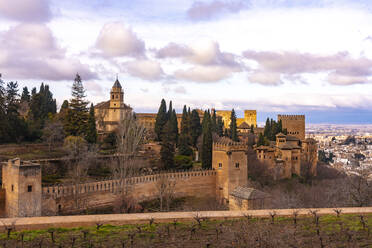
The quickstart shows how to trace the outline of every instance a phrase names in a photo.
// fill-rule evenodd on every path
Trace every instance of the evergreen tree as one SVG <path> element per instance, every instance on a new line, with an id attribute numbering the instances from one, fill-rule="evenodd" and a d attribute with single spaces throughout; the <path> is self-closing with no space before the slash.
<path id="1" fill-rule="evenodd" d="M 212 128 L 212 132 L 217 133 L 218 131 L 217 121 L 216 112 L 214 108 L 212 111 L 211 124 Z"/>
<path id="2" fill-rule="evenodd" d="M 67 110 L 69 106 L 69 104 L 67 100 L 64 100 L 61 106 L 60 111 L 61 112 Z"/>
<path id="3" fill-rule="evenodd" d="M 223 118 L 219 116 L 218 118 L 217 116 L 217 133 L 221 138 L 224 134 L 224 123 L 222 119 Z"/>
<path id="4" fill-rule="evenodd" d="M 86 134 L 85 139 L 88 143 L 96 143 L 97 141 L 97 136 L 96 123 L 94 109 L 93 102 L 90 107 L 89 113 L 87 130 Z"/>
<path id="5" fill-rule="evenodd" d="M 30 97 L 30 92 L 29 92 L 27 87 L 24 87 L 22 93 L 21 97 L 21 101 L 28 102 L 30 102 L 31 96 Z"/>
<path id="6" fill-rule="evenodd" d="M 18 112 L 19 104 L 18 83 L 10 82 L 7 84 L 5 101 L 6 109 L 6 119 L 8 126 L 8 131 L 9 142 L 20 142 L 27 134 L 27 127 L 25 122 L 23 118 L 21 118 Z"/>
<path id="7" fill-rule="evenodd" d="M 202 168 L 207 169 L 211 168 L 212 166 L 212 148 L 213 144 L 212 133 L 212 127 L 210 113 L 206 111 L 205 111 L 203 119 L 202 128 L 203 139 L 202 144 L 201 158 L 202 164 Z"/>
<path id="8" fill-rule="evenodd" d="M 202 132 L 202 127 L 200 121 L 199 113 L 195 110 L 196 109 L 192 110 L 190 118 L 190 127 L 191 145 L 195 147 L 196 147 L 197 141 Z"/>
<path id="9" fill-rule="evenodd" d="M 257 144 L 257 147 L 265 145 L 264 135 L 261 133 L 260 132 Z"/>
<path id="10" fill-rule="evenodd" d="M 171 121 L 167 121 L 163 128 L 163 134 L 161 140 L 161 149 L 160 151 L 161 161 L 165 169 L 172 169 L 174 166 L 174 162 L 175 146 L 173 142 L 172 141 L 172 134 L 171 136 L 172 130 L 172 126 Z"/>
<path id="11" fill-rule="evenodd" d="M 234 109 L 232 109 L 230 119 L 230 138 L 234 141 L 239 141 L 237 133 L 237 128 L 236 117 Z"/>
<path id="12" fill-rule="evenodd" d="M 6 118 L 6 112 L 5 95 L 6 97 L 5 88 L 5 83 L 2 79 L 0 73 L 0 143 L 4 143 L 7 142 L 8 138 L 8 134 L 7 132 L 8 128 L 8 124 Z"/>
<path id="13" fill-rule="evenodd" d="M 171 124 L 171 132 L 172 142 L 175 144 L 177 144 L 178 140 L 178 125 L 177 116 L 175 110 L 173 109 L 174 110 L 170 113 L 170 117 L 169 120 Z"/>
<path id="14" fill-rule="evenodd" d="M 162 130 L 165 125 L 167 121 L 167 116 L 166 103 L 164 99 L 162 99 L 158 112 L 156 117 L 155 126 L 155 132 L 157 140 L 160 141 L 161 139 L 162 134 Z"/>
<path id="15" fill-rule="evenodd" d="M 190 123 L 191 117 L 188 111 L 187 112 L 186 104 L 183 109 L 182 117 L 181 122 L 181 130 L 179 140 L 179 154 L 187 156 L 192 155 L 192 150 L 189 145 L 191 144 L 191 136 Z"/>
<path id="16" fill-rule="evenodd" d="M 88 108 L 87 106 L 89 102 L 85 100 L 86 97 L 85 92 L 80 75 L 78 73 L 75 78 L 74 82 L 72 86 L 72 97 L 69 104 L 69 108 L 67 112 L 66 119 L 64 125 L 65 131 L 68 136 L 85 136 L 87 123 L 88 119 Z"/>
<path id="17" fill-rule="evenodd" d="M 254 134 L 254 125 L 252 123 L 250 130 L 251 133 Z"/>

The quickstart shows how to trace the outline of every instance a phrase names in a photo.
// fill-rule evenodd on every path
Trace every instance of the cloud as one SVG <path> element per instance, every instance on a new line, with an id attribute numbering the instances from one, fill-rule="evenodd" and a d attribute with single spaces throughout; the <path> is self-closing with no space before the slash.
<path id="1" fill-rule="evenodd" d="M 229 68 L 221 66 L 202 66 L 198 65 L 188 69 L 182 70 L 178 70 L 174 73 L 174 77 L 180 79 L 197 82 L 216 82 L 231 76 L 232 72 L 234 71 Z"/>
<path id="2" fill-rule="evenodd" d="M 131 61 L 123 63 L 122 66 L 123 70 L 133 76 L 141 78 L 145 80 L 156 80 L 161 79 L 164 75 L 163 69 L 162 69 L 160 65 L 157 61 L 143 60 L 133 60 L 135 61 Z"/>
<path id="3" fill-rule="evenodd" d="M 270 73 L 262 71 L 256 71 L 254 72 L 248 76 L 249 81 L 253 83 L 256 83 L 264 85 L 279 85 L 283 83 L 280 76 L 280 73 Z"/>
<path id="4" fill-rule="evenodd" d="M 202 41 L 193 44 L 190 46 L 174 43 L 170 43 L 166 46 L 156 51 L 156 57 L 161 59 L 170 58 L 179 58 L 186 62 L 194 64 L 205 65 L 218 65 L 238 68 L 242 66 L 237 62 L 237 56 L 231 53 L 223 52 L 220 49 L 218 42 L 212 41 Z"/>
<path id="5" fill-rule="evenodd" d="M 6 0 L 0 0 L 0 17 L 2 16 L 9 19 L 24 22 L 45 22 L 50 20 L 52 16 L 49 4 L 49 0 L 10 0 L 12 1 Z"/>
<path id="6" fill-rule="evenodd" d="M 233 13 L 238 12 L 243 9 L 247 8 L 250 5 L 245 1 L 225 1 L 215 0 L 208 3 L 203 2 L 199 1 L 195 1 L 192 5 L 187 11 L 187 15 L 189 19 L 197 21 L 200 20 L 207 20 L 224 13 Z"/>
<path id="7" fill-rule="evenodd" d="M 258 71 L 261 73 L 278 73 L 285 76 L 292 75 L 296 75 L 304 73 L 331 73 L 328 78 L 328 82 L 331 84 L 342 85 L 348 85 L 364 83 L 366 82 L 367 77 L 372 76 L 372 60 L 364 57 L 352 58 L 348 52 L 340 52 L 332 55 L 324 56 L 306 53 L 288 52 L 266 52 L 246 51 L 242 54 L 247 59 L 256 61 L 258 64 Z"/>
<path id="8" fill-rule="evenodd" d="M 46 26 L 42 24 L 21 24 L 10 28 L 10 29 L 4 32 L 0 33 L 0 50 L 2 51 L 0 57 L 0 71 L 9 78 L 35 79 L 50 80 L 71 80 L 78 71 L 84 79 L 91 79 L 98 76 L 90 70 L 87 65 L 82 64 L 79 60 L 67 57 L 64 50 L 59 47 L 50 29 Z"/>
<path id="9" fill-rule="evenodd" d="M 192 50 L 188 47 L 184 45 L 182 45 L 175 43 L 171 42 L 166 46 L 156 51 L 156 57 L 159 58 L 177 58 L 189 56 L 192 54 Z"/>
<path id="10" fill-rule="evenodd" d="M 186 94 L 187 93 L 186 89 L 182 86 L 177 86 L 179 87 L 174 88 L 174 92 L 180 94 Z"/>
<path id="11" fill-rule="evenodd" d="M 101 30 L 96 42 L 96 47 L 102 52 L 104 56 L 111 57 L 120 57 L 125 56 L 138 57 L 144 55 L 145 49 L 145 43 L 140 39 L 137 36 L 131 29 L 127 27 L 122 23 L 118 22 L 105 24 Z"/>

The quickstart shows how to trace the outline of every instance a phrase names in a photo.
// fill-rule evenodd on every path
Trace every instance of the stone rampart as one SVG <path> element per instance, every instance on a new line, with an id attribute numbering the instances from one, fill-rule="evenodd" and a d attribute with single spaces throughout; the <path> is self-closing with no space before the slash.
<path id="1" fill-rule="evenodd" d="M 75 187 L 74 185 L 62 185 L 43 187 L 42 191 L 43 205 L 43 215 L 51 215 L 59 213 L 68 213 L 74 211 L 73 196 L 79 195 L 84 202 L 83 208 L 93 208 L 113 204 L 118 196 L 117 192 L 124 187 L 129 189 L 129 194 L 137 201 L 141 201 L 156 198 L 158 194 L 157 183 L 161 180 L 165 179 L 175 181 L 174 191 L 174 195 L 178 197 L 189 196 L 206 197 L 215 198 L 216 176 L 216 171 L 212 170 L 199 170 L 193 171 L 172 172 L 139 176 L 128 178 L 123 181 L 117 180 L 110 180 L 80 184 Z"/>

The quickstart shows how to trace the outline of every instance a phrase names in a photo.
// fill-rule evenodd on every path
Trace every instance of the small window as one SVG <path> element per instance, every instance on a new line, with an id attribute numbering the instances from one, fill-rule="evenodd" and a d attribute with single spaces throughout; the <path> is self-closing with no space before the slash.
<path id="1" fill-rule="evenodd" d="M 219 168 L 222 168 L 222 163 L 219 163 Z"/>
<path id="2" fill-rule="evenodd" d="M 116 99 L 120 98 L 118 97 L 120 96 L 116 95 Z"/>
<path id="3" fill-rule="evenodd" d="M 239 163 L 235 163 L 235 168 L 239 168 Z"/>
<path id="4" fill-rule="evenodd" d="M 114 99 L 114 93 L 112 96 L 112 99 Z"/>
<path id="5" fill-rule="evenodd" d="M 11 185 L 11 190 L 13 193 L 14 189 L 14 185 Z"/>
<path id="6" fill-rule="evenodd" d="M 28 192 L 32 192 L 32 185 L 28 185 L 27 190 Z"/>

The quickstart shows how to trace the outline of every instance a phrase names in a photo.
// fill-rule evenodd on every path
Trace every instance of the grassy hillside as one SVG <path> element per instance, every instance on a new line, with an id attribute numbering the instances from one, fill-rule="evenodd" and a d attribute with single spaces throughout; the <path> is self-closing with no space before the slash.
<path id="1" fill-rule="evenodd" d="M 248 216 L 242 219 L 218 221 L 200 219 L 196 215 L 193 222 L 181 223 L 176 220 L 172 223 L 164 224 L 153 223 L 150 219 L 148 224 L 134 225 L 113 226 L 98 222 L 95 227 L 87 228 L 61 229 L 63 228 L 43 230 L 18 232 L 14 229 L 9 233 L 5 230 L 0 236 L 0 246 L 5 247 L 277 247 L 372 247 L 372 234 L 370 230 L 372 226 L 372 215 L 366 215 L 362 216 L 341 214 L 338 218 L 336 215 L 315 216 L 303 218 L 288 217 L 252 218 Z"/>

